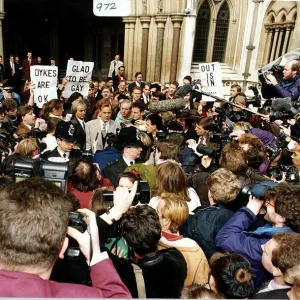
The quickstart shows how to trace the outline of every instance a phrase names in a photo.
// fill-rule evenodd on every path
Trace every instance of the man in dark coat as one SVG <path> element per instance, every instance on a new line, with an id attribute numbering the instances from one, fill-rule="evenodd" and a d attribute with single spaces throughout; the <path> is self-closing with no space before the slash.
<path id="1" fill-rule="evenodd" d="M 141 205 L 130 209 L 123 217 L 121 223 L 121 227 L 124 238 L 129 246 L 133 249 L 135 256 L 135 263 L 132 265 L 137 265 L 142 271 L 142 275 L 144 280 L 145 294 L 142 298 L 179 298 L 182 290 L 187 273 L 187 268 L 185 260 L 182 254 L 175 248 L 171 248 L 158 251 L 157 246 L 161 236 L 161 227 L 159 222 L 159 218 L 155 210 L 149 206 L 145 205 Z M 134 298 L 141 298 L 141 295 L 137 293 L 137 287 L 135 275 L 133 267 L 129 261 L 113 255 L 112 260 L 122 280 L 128 288 Z"/>
<path id="2" fill-rule="evenodd" d="M 121 129 L 119 135 L 118 134 L 117 149 L 122 150 L 122 156 L 117 160 L 113 161 L 106 166 L 102 173 L 103 177 L 110 179 L 110 180 L 116 188 L 118 186 L 119 176 L 124 172 L 127 167 L 137 163 L 142 163 L 141 159 L 139 159 L 142 151 L 143 144 L 140 139 L 138 130 L 134 127 L 126 127 Z"/>
<path id="3" fill-rule="evenodd" d="M 183 228 L 183 236 L 194 239 L 199 244 L 208 259 L 218 250 L 215 243 L 215 237 L 224 224 L 233 216 L 234 212 L 227 208 L 228 204 L 235 200 L 240 190 L 240 186 L 237 177 L 232 172 L 222 168 L 221 168 L 214 172 L 205 180 L 208 187 L 208 195 L 210 206 L 200 206 L 194 211 L 195 215 L 190 215 Z"/>

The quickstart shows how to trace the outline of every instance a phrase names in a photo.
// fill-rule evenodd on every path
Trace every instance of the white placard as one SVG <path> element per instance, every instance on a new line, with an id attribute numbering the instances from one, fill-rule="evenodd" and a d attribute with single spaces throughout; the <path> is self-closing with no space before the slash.
<path id="1" fill-rule="evenodd" d="M 36 65 L 30 67 L 30 74 L 32 83 L 35 85 L 34 94 L 34 101 L 39 108 L 42 108 L 43 105 L 52 99 L 57 99 L 57 88 L 58 70 L 58 66 L 40 66 Z"/>
<path id="2" fill-rule="evenodd" d="M 95 16 L 109 17 L 116 16 L 120 16 L 124 17 L 130 15 L 130 9 L 131 5 L 130 0 L 94 0 L 93 3 L 93 12 Z"/>
<path id="3" fill-rule="evenodd" d="M 222 98 L 224 97 L 223 93 L 223 89 L 222 76 L 221 67 L 219 62 L 215 62 L 211 63 L 205 63 L 199 64 L 200 76 L 201 83 L 203 92 L 209 93 L 215 96 L 221 97 Z M 215 99 L 202 95 L 202 99 L 206 101 L 215 101 Z"/>
<path id="4" fill-rule="evenodd" d="M 81 93 L 84 97 L 88 97 L 89 87 L 89 82 L 91 79 L 94 66 L 94 62 L 88 62 L 69 60 L 68 62 L 66 76 L 68 80 L 67 84 L 65 85 L 64 94 L 63 94 L 65 98 L 69 98 L 70 97 L 72 93 L 77 92 Z"/>

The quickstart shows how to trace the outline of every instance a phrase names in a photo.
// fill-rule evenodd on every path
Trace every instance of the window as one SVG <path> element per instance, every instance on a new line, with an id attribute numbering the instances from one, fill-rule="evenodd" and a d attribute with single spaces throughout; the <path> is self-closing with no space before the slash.
<path id="1" fill-rule="evenodd" d="M 196 33 L 195 40 L 193 57 L 193 61 L 202 62 L 206 61 L 206 58 L 208 42 L 209 29 L 211 13 L 210 12 L 210 7 L 207 1 L 205 1 L 201 6 L 198 12 L 198 14 L 196 24 Z"/>
<path id="2" fill-rule="evenodd" d="M 213 53 L 213 57 L 212 61 L 220 62 L 224 62 L 225 60 L 225 54 L 227 41 L 228 31 L 230 16 L 229 8 L 227 2 L 224 2 L 218 13 L 216 27 L 214 46 Z"/>

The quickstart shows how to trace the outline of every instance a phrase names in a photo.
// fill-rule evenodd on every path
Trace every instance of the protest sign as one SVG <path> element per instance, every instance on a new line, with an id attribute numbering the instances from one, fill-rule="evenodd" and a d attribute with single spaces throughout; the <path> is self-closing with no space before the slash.
<path id="1" fill-rule="evenodd" d="M 212 63 L 205 63 L 199 64 L 200 76 L 201 83 L 203 92 L 205 92 L 222 98 L 224 97 L 223 92 L 222 75 L 220 63 L 216 62 Z M 215 99 L 202 95 L 202 99 L 206 101 L 215 101 Z"/>
<path id="2" fill-rule="evenodd" d="M 88 62 L 69 60 L 68 63 L 66 75 L 67 79 L 68 77 L 68 82 L 65 86 L 64 95 L 65 98 L 69 98 L 72 93 L 77 92 L 81 93 L 84 97 L 88 97 L 89 86 L 89 82 L 91 79 L 94 66 L 94 62 Z"/>
<path id="3" fill-rule="evenodd" d="M 105 16 L 103 17 L 121 16 L 125 17 L 130 15 L 131 7 L 131 1 L 129 0 L 94 0 L 93 3 L 93 12 L 95 16 Z"/>
<path id="4" fill-rule="evenodd" d="M 40 66 L 36 65 L 30 67 L 31 82 L 35 85 L 34 94 L 34 100 L 37 106 L 40 108 L 46 103 L 52 99 L 57 99 L 57 88 L 58 68 L 55 66 Z"/>

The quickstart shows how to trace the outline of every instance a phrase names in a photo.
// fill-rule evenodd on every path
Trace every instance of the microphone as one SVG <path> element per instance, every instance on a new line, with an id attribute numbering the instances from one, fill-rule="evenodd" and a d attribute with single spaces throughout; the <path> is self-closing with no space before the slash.
<path id="1" fill-rule="evenodd" d="M 292 105 L 292 103 L 291 98 L 287 97 L 288 98 L 277 98 L 272 101 L 271 108 L 275 111 L 284 110 L 289 111 L 291 109 Z"/>
<path id="2" fill-rule="evenodd" d="M 164 100 L 156 102 L 153 102 L 149 104 L 148 109 L 151 113 L 157 113 L 171 111 L 177 110 L 184 109 L 186 105 L 186 103 L 184 99 L 175 99 L 171 100 Z"/>
<path id="3" fill-rule="evenodd" d="M 177 98 L 182 98 L 186 96 L 187 94 L 193 90 L 193 87 L 190 85 L 185 85 L 181 87 L 180 87 L 176 93 L 175 96 Z"/>

